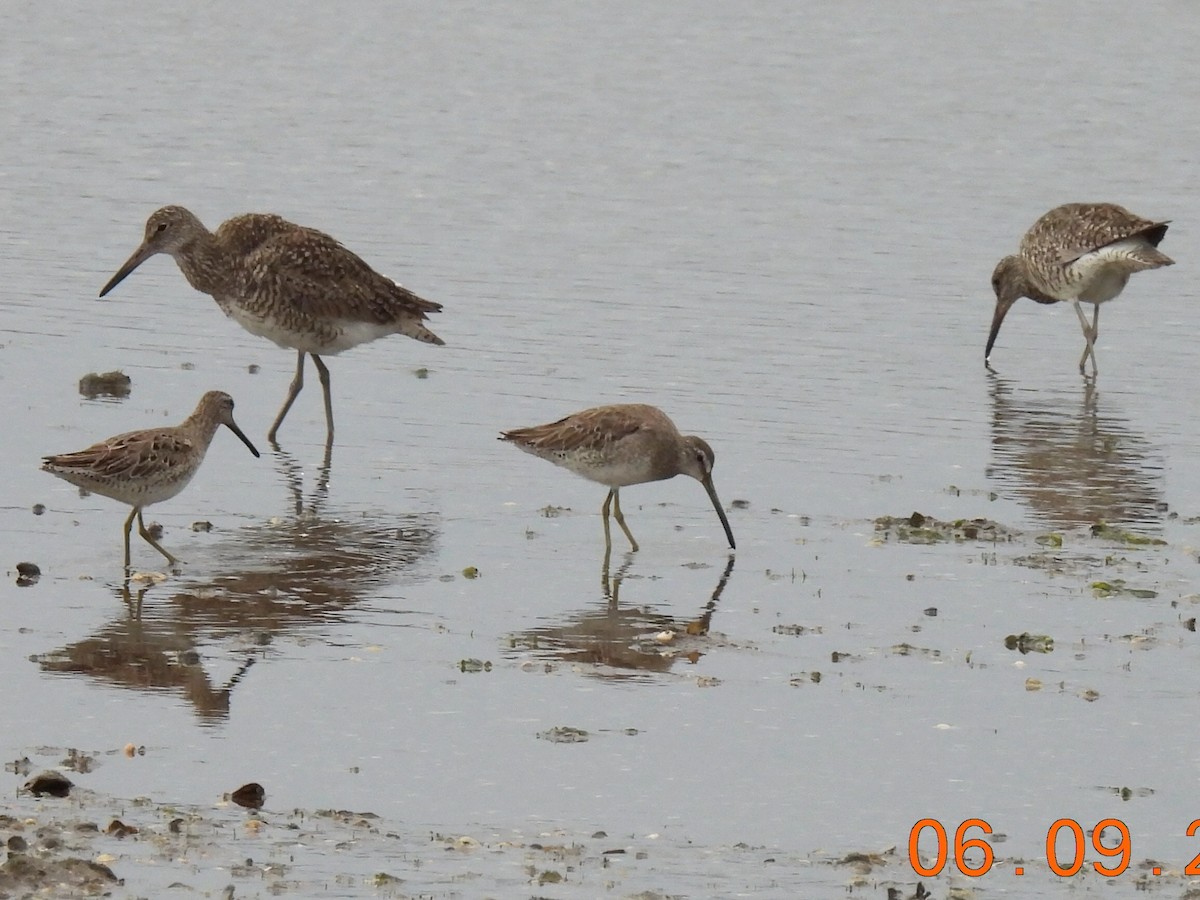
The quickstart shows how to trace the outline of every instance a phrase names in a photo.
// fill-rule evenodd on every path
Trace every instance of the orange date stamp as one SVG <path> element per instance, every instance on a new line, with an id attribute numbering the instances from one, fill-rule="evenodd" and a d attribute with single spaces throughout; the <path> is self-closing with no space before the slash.
<path id="1" fill-rule="evenodd" d="M 1051 824 L 1047 831 L 1045 843 L 1047 866 L 1052 874 L 1062 877 L 1073 877 L 1084 869 L 1090 851 L 1101 858 L 1091 860 L 1091 866 L 1101 877 L 1115 877 L 1124 873 L 1131 863 L 1132 847 L 1128 826 L 1118 818 L 1106 818 L 1096 823 L 1089 835 L 1079 823 L 1070 818 L 1060 818 Z M 941 874 L 950 863 L 964 876 L 979 877 L 989 873 L 995 861 L 994 852 L 985 837 L 994 833 L 988 822 L 977 817 L 965 820 L 955 829 L 952 842 L 945 826 L 935 818 L 922 818 L 910 830 L 908 846 L 909 863 L 918 876 L 931 878 Z M 937 849 L 930 863 L 923 862 L 918 852 L 918 846 L 923 837 L 928 841 L 927 832 L 932 834 Z M 1184 876 L 1200 876 L 1200 854 L 1196 854 L 1184 869 Z M 1188 824 L 1186 835 L 1193 838 L 1200 829 L 1200 818 Z M 1017 876 L 1025 874 L 1024 867 L 1018 866 L 1013 871 Z M 1151 874 L 1161 875 L 1161 868 L 1155 867 Z"/>

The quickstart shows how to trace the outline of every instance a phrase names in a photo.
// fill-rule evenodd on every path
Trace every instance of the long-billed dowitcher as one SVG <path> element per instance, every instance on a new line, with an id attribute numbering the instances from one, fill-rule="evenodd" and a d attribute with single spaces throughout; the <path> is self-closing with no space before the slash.
<path id="1" fill-rule="evenodd" d="M 321 358 L 391 334 L 400 333 L 429 344 L 442 345 L 443 341 L 423 324 L 429 314 L 442 310 L 440 304 L 425 300 L 378 272 L 332 237 L 320 231 L 297 225 L 273 214 L 244 214 L 227 220 L 211 233 L 189 209 L 166 205 L 148 217 L 143 242 L 100 291 L 102 298 L 149 257 L 162 252 L 172 256 L 193 289 L 212 295 L 222 310 L 248 331 L 298 353 L 297 369 L 285 400 L 267 435 L 271 442 L 302 387 L 305 355 L 312 356 L 323 389 L 329 441 L 334 432 L 329 371 Z"/>
<path id="2" fill-rule="evenodd" d="M 1172 259 L 1156 249 L 1167 231 L 1169 221 L 1144 220 L 1118 205 L 1107 203 L 1064 204 L 1044 214 L 1023 236 L 1018 253 L 1000 259 L 991 279 L 997 302 L 985 351 L 985 363 L 988 359 L 1006 314 L 1016 300 L 1024 296 L 1044 305 L 1070 300 L 1079 318 L 1086 343 L 1079 365 L 1081 374 L 1090 355 L 1093 375 L 1097 372 L 1094 344 L 1098 333 L 1099 306 L 1119 295 L 1133 272 L 1174 264 Z M 1093 319 L 1089 325 L 1080 304 L 1093 303 Z"/>
<path id="3" fill-rule="evenodd" d="M 170 499 L 184 489 L 200 466 L 217 428 L 223 424 L 235 433 L 257 458 L 260 454 L 233 420 L 234 402 L 228 394 L 217 390 L 205 393 L 193 413 L 181 425 L 140 430 L 117 435 L 80 451 L 44 457 L 42 469 L 84 489 L 133 506 L 124 526 L 124 560 L 127 570 L 130 565 L 130 534 L 133 521 L 136 516 L 140 535 L 174 565 L 178 560 L 160 545 L 145 527 L 142 515 L 144 507 Z"/>
<path id="4" fill-rule="evenodd" d="M 610 508 L 635 552 L 640 548 L 625 522 L 619 503 L 619 489 L 626 486 L 667 479 L 684 474 L 696 479 L 704 486 L 721 522 L 731 548 L 735 548 L 735 541 L 727 518 L 714 488 L 711 475 L 715 457 L 712 448 L 700 437 L 681 434 L 669 417 L 656 407 L 640 404 L 620 404 L 586 409 L 551 423 L 502 432 L 499 439 L 511 442 L 527 452 L 552 462 L 588 479 L 609 486 L 609 492 L 601 509 L 607 548 L 611 548 L 609 521 Z"/>

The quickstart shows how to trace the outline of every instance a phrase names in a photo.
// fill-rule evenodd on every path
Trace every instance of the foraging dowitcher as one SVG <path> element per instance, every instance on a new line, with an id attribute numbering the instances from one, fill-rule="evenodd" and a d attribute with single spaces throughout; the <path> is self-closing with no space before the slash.
<path id="1" fill-rule="evenodd" d="M 311 356 L 323 388 L 329 442 L 334 434 L 329 371 L 321 358 L 397 332 L 429 344 L 442 345 L 443 341 L 423 324 L 428 314 L 442 310 L 440 304 L 425 300 L 376 271 L 331 236 L 271 214 L 245 214 L 229 219 L 211 233 L 194 214 L 181 206 L 165 206 L 148 217 L 143 243 L 100 291 L 102 298 L 149 257 L 162 252 L 171 255 L 193 288 L 212 296 L 222 310 L 248 331 L 298 353 L 297 369 L 287 396 L 267 435 L 271 442 L 302 387 L 305 355 Z"/>
<path id="2" fill-rule="evenodd" d="M 1079 318 L 1086 342 L 1079 366 L 1081 374 L 1090 355 L 1093 376 L 1097 370 L 1094 345 L 1098 332 L 1099 305 L 1119 295 L 1133 272 L 1174 264 L 1172 259 L 1156 249 L 1167 231 L 1169 222 L 1142 219 L 1120 206 L 1108 203 L 1082 203 L 1061 205 L 1040 217 L 1022 238 L 1018 254 L 1004 257 L 993 270 L 992 283 L 997 301 L 985 352 L 986 364 L 1005 316 L 1015 301 L 1024 295 L 1044 305 L 1070 300 Z M 1079 303 L 1090 303 L 1095 306 L 1090 327 Z"/>
<path id="3" fill-rule="evenodd" d="M 256 457 L 261 455 L 233 420 L 234 402 L 228 394 L 217 390 L 205 393 L 193 413 L 179 426 L 148 429 L 120 434 L 77 452 L 44 457 L 42 469 L 84 489 L 133 506 L 124 526 L 124 560 L 127 570 L 130 565 L 130 535 L 133 519 L 137 518 L 140 535 L 174 565 L 178 560 L 160 545 L 146 529 L 141 515 L 144 507 L 170 499 L 184 489 L 199 468 L 218 426 L 225 425 L 241 439 Z"/>
<path id="4" fill-rule="evenodd" d="M 619 502 L 619 489 L 626 486 L 667 479 L 683 473 L 701 482 L 712 502 L 727 536 L 730 548 L 736 547 L 729 523 L 714 488 L 711 475 L 715 457 L 712 448 L 700 437 L 680 434 L 673 422 L 660 409 L 644 404 L 624 404 L 597 407 L 578 412 L 552 423 L 502 432 L 500 439 L 512 442 L 525 451 L 552 462 L 588 479 L 608 486 L 610 490 L 601 509 L 607 548 L 611 548 L 609 521 L 610 505 L 617 522 L 636 551 L 640 548 L 624 521 Z"/>

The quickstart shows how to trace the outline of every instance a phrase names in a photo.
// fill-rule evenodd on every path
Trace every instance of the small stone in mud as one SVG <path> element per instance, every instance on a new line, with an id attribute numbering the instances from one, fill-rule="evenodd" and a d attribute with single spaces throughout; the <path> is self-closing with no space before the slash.
<path id="1" fill-rule="evenodd" d="M 475 579 L 479 577 L 480 573 L 478 568 L 474 566 L 467 566 L 461 571 L 464 578 L 471 579 Z"/>
<path id="2" fill-rule="evenodd" d="M 161 539 L 163 535 L 163 526 L 157 522 L 152 522 L 147 528 L 147 530 L 153 539 L 157 541 Z"/>
<path id="3" fill-rule="evenodd" d="M 742 499 L 734 499 L 731 503 L 732 509 L 744 510 L 750 508 L 750 501 Z"/>
<path id="4" fill-rule="evenodd" d="M 252 809 L 258 809 L 262 807 L 265 801 L 265 790 L 260 784 L 252 782 L 244 785 L 231 793 L 228 798 L 242 807 Z"/>
<path id="5" fill-rule="evenodd" d="M 936 617 L 938 614 L 938 607 L 927 607 L 923 612 L 924 615 L 928 617 Z"/>
<path id="6" fill-rule="evenodd" d="M 36 861 L 26 856 L 10 856 L 2 868 L 4 888 L 21 888 L 16 893 L 20 896 L 108 896 L 108 884 L 118 882 L 116 875 L 106 865 L 79 858 L 53 859 L 40 859 Z M 11 896 L 6 889 L 4 896 Z"/>
<path id="7" fill-rule="evenodd" d="M 258 374 L 260 370 L 260 366 L 257 364 L 250 364 L 247 368 L 248 374 Z"/>
<path id="8" fill-rule="evenodd" d="M 120 371 L 116 370 L 105 373 L 89 373 L 80 379 L 78 386 L 79 393 L 90 400 L 100 396 L 105 396 L 121 398 L 129 396 L 131 389 L 131 378 Z"/>
<path id="9" fill-rule="evenodd" d="M 40 516 L 44 514 L 46 510 L 45 504 L 40 503 L 35 503 L 32 508 L 32 513 L 36 516 Z"/>
<path id="10" fill-rule="evenodd" d="M 13 835 L 6 841 L 6 846 L 10 853 L 18 853 L 25 852 L 28 848 L 28 844 L 26 840 L 19 835 Z"/>
<path id="11" fill-rule="evenodd" d="M 105 830 L 106 834 L 122 839 L 129 835 L 139 833 L 139 829 L 134 826 L 127 825 L 118 819 L 113 819 Z"/>
<path id="12" fill-rule="evenodd" d="M 186 361 L 180 364 L 181 370 L 187 371 L 191 371 L 195 369 L 195 363 L 188 361 Z"/>
<path id="13" fill-rule="evenodd" d="M 192 532 L 203 533 L 207 533 L 212 531 L 214 525 L 209 521 L 197 521 L 192 523 Z"/>
<path id="14" fill-rule="evenodd" d="M 459 668 L 462 673 L 471 673 L 490 672 L 493 668 L 491 661 L 485 661 L 475 658 L 460 659 Z"/>
<path id="15" fill-rule="evenodd" d="M 425 367 L 422 367 L 414 370 L 414 375 L 419 379 L 423 380 L 428 378 L 430 373 L 429 369 Z"/>
<path id="16" fill-rule="evenodd" d="M 40 568 L 37 564 L 30 562 L 19 562 L 16 567 L 17 573 L 16 586 L 30 586 L 36 584 L 40 578 L 41 574 Z"/>
<path id="17" fill-rule="evenodd" d="M 66 797 L 73 786 L 72 782 L 59 772 L 48 770 L 35 776 L 24 785 L 24 789 L 36 796 L 48 795 L 56 797 Z"/>

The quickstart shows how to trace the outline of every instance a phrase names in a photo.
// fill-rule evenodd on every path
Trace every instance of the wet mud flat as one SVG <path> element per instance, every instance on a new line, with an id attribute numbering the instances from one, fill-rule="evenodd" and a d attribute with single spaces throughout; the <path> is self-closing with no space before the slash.
<path id="1" fill-rule="evenodd" d="M 915 877 L 903 845 L 871 850 L 787 850 L 745 844 L 702 846 L 654 835 L 581 834 L 564 829 L 478 827 L 451 833 L 388 821 L 368 811 L 333 810 L 247 811 L 224 799 L 207 806 L 182 806 L 102 796 L 77 786 L 67 798 L 19 796 L 0 817 L 0 837 L 6 856 L 0 867 L 0 897 L 234 897 L 321 896 L 411 898 L 506 897 L 567 898 L 609 896 L 645 900 L 729 896 L 793 897 L 831 895 L 887 898 L 891 900 L 998 895 L 1058 896 L 1062 885 L 1055 878 L 1013 878 L 1012 868 L 1028 861 L 995 855 L 995 872 L 984 878 L 951 877 L 921 880 Z M 1150 877 L 1151 860 L 1142 861 L 1127 877 L 1141 891 L 1168 891 L 1170 896 L 1195 897 L 1178 871 Z M 1104 891 L 1106 880 L 1086 871 L 1070 880 L 1073 892 Z"/>
<path id="2" fill-rule="evenodd" d="M 655 835 L 581 834 L 569 829 L 483 826 L 451 832 L 386 820 L 369 811 L 241 809 L 226 796 L 207 806 L 180 806 L 139 798 L 113 798 L 86 789 L 86 772 L 74 771 L 68 797 L 36 796 L 23 789 L 0 817 L 0 839 L 6 854 L 0 869 L 0 897 L 142 897 L 189 896 L 248 897 L 333 895 L 347 897 L 616 897 L 659 898 L 738 895 L 784 896 L 809 884 L 874 895 L 891 890 L 916 891 L 916 881 L 905 885 L 906 868 L 896 850 L 802 853 L 746 844 L 708 848 Z M 116 754 L 66 751 L 65 768 L 88 768 L 80 760 Z M 41 747 L 39 754 L 62 755 Z"/>

